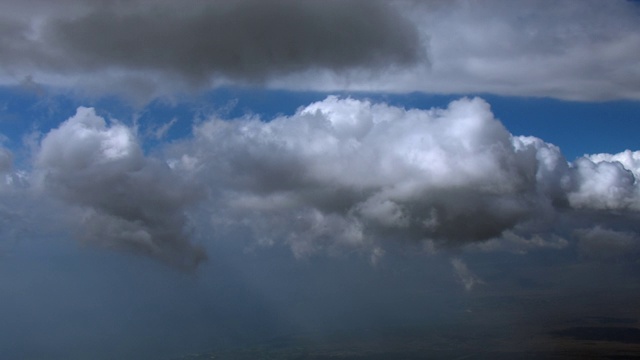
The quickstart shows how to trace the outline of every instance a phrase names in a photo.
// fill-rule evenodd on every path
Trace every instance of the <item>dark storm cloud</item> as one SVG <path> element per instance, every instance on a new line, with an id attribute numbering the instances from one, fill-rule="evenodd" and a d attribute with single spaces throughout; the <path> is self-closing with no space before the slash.
<path id="1" fill-rule="evenodd" d="M 272 1 L 243 0 L 237 1 L 192 2 L 188 5 L 165 2 L 146 2 L 143 8 L 138 3 L 101 6 L 81 16 L 52 20 L 44 29 L 45 43 L 70 62 L 66 66 L 74 71 L 102 70 L 113 67 L 126 69 L 168 72 L 198 83 L 207 83 L 212 75 L 244 81 L 261 81 L 271 76 L 316 68 L 340 71 L 356 68 L 376 68 L 394 65 L 401 66 L 417 62 L 424 54 L 416 29 L 392 7 L 382 1 L 363 1 L 359 0 L 299 1 L 282 0 Z"/>

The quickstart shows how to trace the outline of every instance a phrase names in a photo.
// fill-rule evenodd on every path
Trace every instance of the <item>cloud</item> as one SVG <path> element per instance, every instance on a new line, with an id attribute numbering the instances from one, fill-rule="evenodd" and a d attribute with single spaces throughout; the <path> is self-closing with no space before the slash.
<path id="1" fill-rule="evenodd" d="M 412 12 L 421 32 L 430 35 L 430 55 L 432 70 L 417 76 L 405 78 L 404 88 L 417 88 L 429 92 L 486 92 L 507 95 L 556 97 L 575 100 L 638 99 L 640 95 L 637 89 L 638 77 L 638 59 L 633 55 L 640 50 L 639 22 L 640 12 L 638 4 L 624 0 L 609 1 L 603 5 L 601 1 L 563 1 L 555 2 L 523 1 L 517 3 L 499 0 L 486 1 L 418 2 Z"/>
<path id="2" fill-rule="evenodd" d="M 532 251 L 543 249 L 549 249 L 560 250 L 569 247 L 569 241 L 555 234 L 544 234 L 546 235 L 535 234 L 528 238 L 517 234 L 511 231 L 505 231 L 501 236 L 487 241 L 476 244 L 473 248 L 486 252 L 503 251 L 518 254 L 526 254 Z"/>
<path id="3" fill-rule="evenodd" d="M 392 8 L 379 1 L 325 1 L 321 3 L 279 0 L 268 3 L 252 0 L 229 2 L 200 2 L 189 9 L 179 8 L 167 2 L 144 9 L 119 7 L 100 8 L 79 18 L 58 20 L 49 25 L 51 41 L 70 53 L 86 69 L 102 68 L 113 65 L 136 69 L 165 69 L 201 82 L 214 74 L 242 80 L 259 80 L 275 74 L 317 67 L 338 71 L 354 67 L 412 63 L 420 58 L 418 37 L 413 27 Z"/>
<path id="4" fill-rule="evenodd" d="M 0 79 L 4 84 L 16 84 L 28 79 L 43 85 L 88 90 L 101 94 L 116 93 L 143 99 L 184 91 L 226 85 L 255 85 L 296 90 L 455 93 L 490 93 L 503 95 L 551 97 L 576 100 L 640 99 L 637 55 L 640 51 L 640 11 L 637 3 L 625 0 L 597 1 L 571 1 L 549 2 L 540 7 L 540 1 L 528 0 L 512 3 L 504 0 L 429 2 L 405 1 L 269 1 L 193 1 L 187 6 L 169 1 L 138 0 L 129 2 L 75 1 L 57 2 L 55 7 L 37 0 L 27 2 L 7 1 L 1 5 L 5 17 L 0 19 L 0 63 L 3 67 Z"/>
<path id="5" fill-rule="evenodd" d="M 249 229 L 261 244 L 287 243 L 298 257 L 321 251 L 333 252 L 371 250 L 392 242 L 432 242 L 438 248 L 456 247 L 491 240 L 496 248 L 522 253 L 536 248 L 567 248 L 566 238 L 575 226 L 583 227 L 596 216 L 630 224 L 637 213 L 638 185 L 633 174 L 619 163 L 605 160 L 594 162 L 588 156 L 569 164 L 557 147 L 536 138 L 511 135 L 493 115 L 488 104 L 480 98 L 456 100 L 445 109 L 404 109 L 380 103 L 331 97 L 299 109 L 293 116 L 281 116 L 269 121 L 251 117 L 230 120 L 210 119 L 194 128 L 194 138 L 175 145 L 167 152 L 171 166 L 176 170 L 200 179 L 210 187 L 212 216 L 215 224 L 232 224 Z"/>
<path id="6" fill-rule="evenodd" d="M 90 108 L 78 108 L 77 113 L 44 136 L 37 150 L 33 171 L 25 174 L 23 170 L 10 172 L 11 188 L 28 189 L 33 196 L 54 197 L 75 226 L 77 237 L 87 243 L 149 256 L 179 268 L 193 269 L 206 258 L 203 247 L 192 240 L 198 235 L 199 242 L 250 239 L 251 246 L 288 246 L 297 258 L 321 254 L 359 253 L 375 263 L 404 244 L 419 251 L 439 251 L 470 246 L 472 250 L 524 253 L 540 249 L 572 249 L 570 241 L 578 240 L 581 253 L 590 254 L 596 240 L 584 230 L 596 225 L 614 233 L 638 233 L 639 187 L 636 176 L 635 153 L 596 154 L 567 163 L 559 148 L 538 138 L 512 135 L 494 116 L 488 103 L 479 98 L 464 98 L 451 102 L 446 108 L 408 109 L 369 101 L 331 96 L 301 108 L 295 114 L 267 120 L 252 115 L 230 120 L 212 118 L 196 123 L 192 136 L 160 146 L 153 156 L 145 155 L 134 130 L 114 120 L 107 122 Z M 234 238 L 218 238 L 232 233 Z"/>
<path id="7" fill-rule="evenodd" d="M 158 126 L 154 128 L 150 131 L 150 135 L 157 140 L 160 140 L 164 138 L 172 127 L 175 125 L 178 120 L 177 118 L 172 118 L 170 121 Z"/>
<path id="8" fill-rule="evenodd" d="M 11 151 L 0 145 L 0 175 L 6 173 L 12 169 L 13 159 L 13 155 Z"/>
<path id="9" fill-rule="evenodd" d="M 397 8 L 382 1 L 349 0 L 345 1 L 328 0 L 320 2 L 280 0 L 274 1 L 241 0 L 237 1 L 191 1 L 188 6 L 168 1 L 86 2 L 80 6 L 68 5 L 71 15 L 49 10 L 29 19 L 0 21 L 0 26 L 5 29 L 0 44 L 3 54 L 3 64 L 17 71 L 41 70 L 46 73 L 88 76 L 101 74 L 115 80 L 111 69 L 126 78 L 125 82 L 147 81 L 147 86 L 154 87 L 153 76 L 198 86 L 207 86 L 213 81 L 219 83 L 224 80 L 249 84 L 262 83 L 273 76 L 309 70 L 326 70 L 338 73 L 354 69 L 383 70 L 388 67 L 412 65 L 422 61 L 426 54 L 415 26 L 399 13 Z"/>
<path id="10" fill-rule="evenodd" d="M 457 276 L 459 281 L 463 284 L 465 290 L 470 291 L 478 284 L 484 284 L 484 282 L 469 270 L 467 266 L 461 259 L 457 258 L 453 258 L 451 261 L 452 267 L 453 265 L 455 275 Z"/>
<path id="11" fill-rule="evenodd" d="M 595 162 L 585 156 L 577 160 L 574 167 L 575 173 L 576 189 L 569 194 L 569 200 L 573 207 L 587 207 L 591 208 L 616 210 L 621 209 L 627 209 L 640 210 L 639 191 L 634 173 L 624 167 L 621 162 L 599 161 Z"/>
<path id="12" fill-rule="evenodd" d="M 596 163 L 607 162 L 617 162 L 621 164 L 626 170 L 631 171 L 636 178 L 640 177 L 640 151 L 633 151 L 627 150 L 617 154 L 605 154 L 607 153 L 599 154 L 587 155 L 586 157 L 592 161 Z"/>
<path id="13" fill-rule="evenodd" d="M 222 205 L 231 210 L 260 216 L 251 223 L 258 227 L 268 219 L 258 233 L 267 234 L 284 226 L 286 233 L 273 236 L 288 238 L 298 253 L 312 251 L 314 244 L 338 242 L 358 245 L 381 233 L 389 236 L 413 239 L 433 239 L 447 243 L 462 243 L 491 238 L 528 217 L 536 208 L 544 206 L 536 196 L 536 165 L 533 153 L 514 149 L 510 134 L 491 114 L 488 104 L 479 99 L 465 99 L 453 102 L 448 109 L 408 110 L 359 100 L 331 98 L 309 105 L 291 117 L 281 117 L 266 123 L 256 119 L 240 119 L 229 122 L 214 119 L 196 128 L 196 137 L 188 150 L 190 168 L 195 163 L 202 175 L 212 177 L 208 180 Z"/>
<path id="14" fill-rule="evenodd" d="M 574 232 L 574 236 L 578 238 L 578 249 L 580 254 L 586 258 L 604 261 L 614 261 L 627 260 L 636 261 L 639 253 L 640 255 L 640 238 L 637 232 L 618 231 L 600 227 L 599 225 L 591 228 L 579 229 Z"/>
<path id="15" fill-rule="evenodd" d="M 76 114 L 51 131 L 43 138 L 36 159 L 36 186 L 67 204 L 80 209 L 76 222 L 79 227 L 79 236 L 85 242 L 153 257 L 172 265 L 187 269 L 195 268 L 206 257 L 202 248 L 191 243 L 188 235 L 185 208 L 194 203 L 199 195 L 198 187 L 174 173 L 165 164 L 152 158 L 145 157 L 132 130 L 116 121 L 109 125 L 90 108 L 80 107 Z"/>

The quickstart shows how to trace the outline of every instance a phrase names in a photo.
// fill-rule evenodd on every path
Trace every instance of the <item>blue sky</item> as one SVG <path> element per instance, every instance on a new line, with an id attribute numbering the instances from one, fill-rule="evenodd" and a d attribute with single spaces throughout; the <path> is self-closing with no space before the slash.
<path id="1" fill-rule="evenodd" d="M 338 345 L 328 339 L 356 337 L 394 348 L 383 334 L 405 334 L 407 347 L 415 336 L 447 339 L 456 350 L 444 357 L 469 356 L 481 350 L 518 359 L 531 350 L 551 356 L 564 349 L 553 331 L 572 329 L 571 325 L 603 328 L 637 327 L 640 275 L 640 151 L 636 137 L 640 128 L 640 6 L 634 1 L 359 1 L 194 1 L 181 8 L 168 0 L 117 2 L 67 0 L 55 3 L 31 0 L 3 2 L 0 11 L 0 55 L 0 294 L 0 354 L 7 359 L 173 359 L 191 353 L 264 345 L 274 338 L 305 339 L 325 349 Z M 600 349 L 574 343 L 578 350 L 604 356 Z M 615 351 L 631 351 L 614 340 Z"/>

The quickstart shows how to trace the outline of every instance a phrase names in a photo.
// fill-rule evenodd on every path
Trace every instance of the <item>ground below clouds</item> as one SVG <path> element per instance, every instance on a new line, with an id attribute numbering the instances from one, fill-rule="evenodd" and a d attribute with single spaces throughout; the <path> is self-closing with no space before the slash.
<path id="1" fill-rule="evenodd" d="M 320 336 L 311 333 L 276 337 L 242 347 L 221 347 L 205 352 L 185 355 L 171 360 L 200 360 L 209 359 L 236 360 L 253 359 L 358 360 L 371 359 L 375 360 L 452 359 L 640 359 L 640 312 L 631 305 L 597 315 L 593 311 L 594 301 L 577 301 L 573 310 L 554 316 L 549 316 L 549 307 L 567 302 L 563 296 L 523 291 L 507 295 L 485 294 L 473 295 L 467 301 L 474 306 L 460 312 L 445 324 L 427 324 L 411 327 L 369 328 L 347 333 L 343 332 Z M 599 291 L 583 295 L 596 299 L 606 296 L 627 297 L 630 302 L 638 300 L 636 293 L 621 290 L 614 294 L 605 294 Z"/>

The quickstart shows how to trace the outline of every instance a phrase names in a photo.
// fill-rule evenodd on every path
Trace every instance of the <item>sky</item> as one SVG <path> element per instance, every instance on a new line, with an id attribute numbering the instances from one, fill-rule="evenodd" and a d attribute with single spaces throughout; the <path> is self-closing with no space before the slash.
<path id="1" fill-rule="evenodd" d="M 0 352 L 6 359 L 170 359 L 227 346 L 246 346 L 277 337 L 309 337 L 321 343 L 334 334 L 368 334 L 400 329 L 474 339 L 460 347 L 463 355 L 501 347 L 543 351 L 559 351 L 563 344 L 545 336 L 568 325 L 606 319 L 637 322 L 640 296 L 640 151 L 636 137 L 640 124 L 640 3 L 625 0 L 499 1 L 328 0 L 324 1 L 260 0 L 174 2 L 169 0 L 9 1 L 0 4 L 0 302 Z"/>

